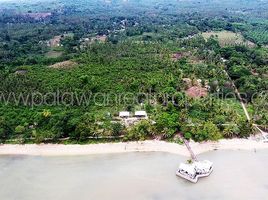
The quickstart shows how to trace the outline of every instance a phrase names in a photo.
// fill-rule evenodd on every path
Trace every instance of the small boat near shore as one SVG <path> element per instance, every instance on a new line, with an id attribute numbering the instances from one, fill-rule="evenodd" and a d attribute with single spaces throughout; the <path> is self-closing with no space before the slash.
<path id="1" fill-rule="evenodd" d="M 207 160 L 203 160 L 205 161 L 196 161 L 192 163 L 189 164 L 181 163 L 178 170 L 177 169 L 176 175 L 189 181 L 193 183 L 197 183 L 200 177 L 201 178 L 206 177 L 210 175 L 212 173 L 213 169 L 213 163 Z"/>

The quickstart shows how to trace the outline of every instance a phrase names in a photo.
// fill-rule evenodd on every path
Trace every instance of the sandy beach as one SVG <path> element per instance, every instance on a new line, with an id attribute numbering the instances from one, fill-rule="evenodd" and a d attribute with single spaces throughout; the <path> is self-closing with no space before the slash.
<path id="1" fill-rule="evenodd" d="M 114 143 L 95 144 L 85 145 L 72 145 L 50 144 L 38 144 L 15 145 L 6 144 L 0 146 L 0 155 L 25 155 L 58 156 L 85 155 L 96 154 L 118 153 L 131 152 L 165 152 L 184 156 L 189 157 L 190 155 L 186 147 L 183 145 L 161 141 L 145 141 L 141 142 Z M 238 139 L 224 140 L 226 139 L 215 142 L 210 142 L 200 143 L 190 142 L 190 145 L 195 153 L 196 155 L 206 152 L 214 150 L 247 150 L 268 149 L 268 143 L 259 142 L 252 140 L 242 139 Z"/>

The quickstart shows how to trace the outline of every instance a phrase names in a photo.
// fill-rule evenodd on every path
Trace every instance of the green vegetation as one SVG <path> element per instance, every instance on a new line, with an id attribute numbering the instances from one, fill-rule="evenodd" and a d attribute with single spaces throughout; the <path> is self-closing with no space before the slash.
<path id="1" fill-rule="evenodd" d="M 216 140 L 221 138 L 246 137 L 252 133 L 252 124 L 257 123 L 265 127 L 268 123 L 266 96 L 268 83 L 267 65 L 268 51 L 264 46 L 267 42 L 267 23 L 264 19 L 268 9 L 259 2 L 247 2 L 243 0 L 223 1 L 221 6 L 213 2 L 202 1 L 198 5 L 192 1 L 167 2 L 130 1 L 123 3 L 118 0 L 111 3 L 79 0 L 74 2 L 62 1 L 65 6 L 58 9 L 60 5 L 47 3 L 35 4 L 14 4 L 5 3 L 0 6 L 0 10 L 16 9 L 14 12 L 0 11 L 0 141 L 16 143 L 43 142 L 81 143 L 107 141 L 143 140 L 152 138 L 176 141 L 177 135 L 182 132 L 185 138 L 197 141 Z M 148 113 L 150 120 L 142 120 L 131 126 L 127 126 L 118 119 L 118 112 L 124 110 L 133 111 L 145 109 Z M 234 94 L 233 86 L 223 70 L 226 70 L 238 88 L 252 115 L 252 122 L 247 122 L 242 109 Z M 201 99 L 198 89 L 206 92 Z M 244 14 L 243 6 L 252 8 Z M 230 12 L 231 7 L 238 12 Z M 18 7 L 24 14 L 17 12 Z M 201 8 L 205 8 L 202 12 L 197 10 Z M 46 17 L 44 13 L 51 13 Z M 33 12 L 37 15 L 28 15 Z"/>

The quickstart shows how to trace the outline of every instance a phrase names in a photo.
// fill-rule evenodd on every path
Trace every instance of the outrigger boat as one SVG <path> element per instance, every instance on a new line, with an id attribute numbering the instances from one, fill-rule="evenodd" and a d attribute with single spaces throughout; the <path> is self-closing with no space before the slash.
<path id="1" fill-rule="evenodd" d="M 190 164 L 181 163 L 178 170 L 177 169 L 176 175 L 189 181 L 193 183 L 197 183 L 199 179 L 200 178 L 209 176 L 212 173 L 213 169 L 213 163 L 207 160 L 203 161 L 196 161 Z"/>

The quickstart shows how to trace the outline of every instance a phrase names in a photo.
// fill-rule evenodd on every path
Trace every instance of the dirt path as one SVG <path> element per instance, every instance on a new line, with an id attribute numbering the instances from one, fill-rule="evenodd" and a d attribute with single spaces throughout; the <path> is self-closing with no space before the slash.
<path id="1" fill-rule="evenodd" d="M 237 96 L 244 111 L 246 117 L 249 122 L 251 121 L 251 118 L 247 109 L 245 103 L 244 103 L 240 93 L 237 88 L 234 82 L 231 78 L 226 70 L 224 70 L 225 73 L 229 80 L 231 81 L 232 85 L 233 88 Z M 265 140 L 266 138 L 268 134 L 268 133 L 265 132 L 260 129 L 257 124 L 253 124 L 254 128 L 261 133 L 262 136 Z"/>

